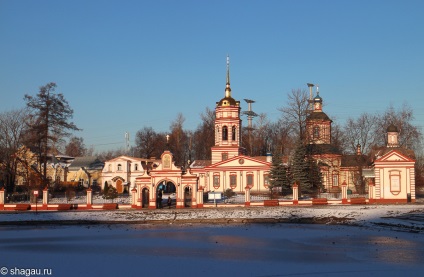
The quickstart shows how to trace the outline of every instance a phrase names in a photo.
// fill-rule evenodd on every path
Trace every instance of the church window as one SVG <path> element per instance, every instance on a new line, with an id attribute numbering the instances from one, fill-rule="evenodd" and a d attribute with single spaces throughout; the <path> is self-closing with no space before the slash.
<path id="1" fill-rule="evenodd" d="M 228 140 L 228 128 L 227 126 L 223 126 L 222 131 L 222 139 L 224 140 Z"/>
<path id="2" fill-rule="evenodd" d="M 269 186 L 269 173 L 265 173 L 264 176 L 264 186 L 267 187 Z"/>
<path id="3" fill-rule="evenodd" d="M 222 153 L 222 161 L 229 159 L 228 158 L 228 153 L 224 152 L 226 153 Z"/>
<path id="4" fill-rule="evenodd" d="M 235 141 L 236 139 L 236 126 L 232 126 L 232 140 Z"/>
<path id="5" fill-rule="evenodd" d="M 117 170 L 120 171 L 122 171 L 122 165 L 120 164 L 117 165 Z"/>
<path id="6" fill-rule="evenodd" d="M 248 173 L 246 176 L 246 183 L 248 187 L 253 187 L 254 183 L 253 182 L 253 173 Z"/>
<path id="7" fill-rule="evenodd" d="M 395 194 L 398 194 L 401 190 L 401 184 L 400 171 L 394 170 L 395 171 L 390 171 L 390 191 Z"/>
<path id="8" fill-rule="evenodd" d="M 230 186 L 233 190 L 237 185 L 237 177 L 236 173 L 231 173 L 230 176 Z"/>
<path id="9" fill-rule="evenodd" d="M 313 137 L 314 139 L 318 139 L 320 134 L 319 135 L 320 131 L 320 128 L 317 126 L 316 125 L 313 129 Z"/>
<path id="10" fill-rule="evenodd" d="M 220 186 L 220 179 L 219 172 L 218 174 L 214 174 L 213 177 L 213 185 L 216 189 L 217 188 Z"/>
<path id="11" fill-rule="evenodd" d="M 339 176 L 337 172 L 334 172 L 332 178 L 333 176 L 333 182 L 332 186 L 339 186 Z"/>
<path id="12" fill-rule="evenodd" d="M 136 164 L 138 163 L 134 164 L 134 170 L 137 171 L 138 171 L 138 164 Z"/>
<path id="13" fill-rule="evenodd" d="M 108 172 L 111 172 L 112 170 L 112 165 L 110 163 L 108 167 Z"/>

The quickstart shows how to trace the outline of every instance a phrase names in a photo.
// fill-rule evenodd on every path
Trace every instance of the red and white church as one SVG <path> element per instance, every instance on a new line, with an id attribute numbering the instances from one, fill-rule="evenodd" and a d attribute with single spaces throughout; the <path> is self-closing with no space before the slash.
<path id="1" fill-rule="evenodd" d="M 216 105 L 215 112 L 215 144 L 211 149 L 211 160 L 195 160 L 184 173 L 181 168 L 174 165 L 171 151 L 165 151 L 161 156 L 159 166 L 143 176 L 136 178 L 137 202 L 138 207 L 155 208 L 159 189 L 168 192 L 176 192 L 176 208 L 182 208 L 187 206 L 194 207 L 203 207 L 203 196 L 205 192 L 212 192 L 223 193 L 229 188 L 236 192 L 248 193 L 252 192 L 268 192 L 269 174 L 271 163 L 270 157 L 251 157 L 242 154 L 241 141 L 241 112 L 240 101 L 236 101 L 231 95 L 229 61 L 227 56 L 227 69 L 225 95 Z"/>
<path id="2" fill-rule="evenodd" d="M 216 103 L 215 114 L 215 144 L 211 149 L 211 160 L 196 160 L 184 171 L 173 163 L 173 157 L 171 151 L 164 151 L 158 162 L 158 166 L 135 178 L 135 187 L 133 191 L 133 207 L 138 208 L 148 208 L 153 209 L 158 207 L 158 199 L 162 192 L 175 193 L 175 200 L 176 208 L 193 207 L 204 207 L 203 198 L 205 193 L 224 193 L 228 188 L 236 192 L 245 194 L 245 203 L 249 206 L 251 193 L 269 192 L 269 173 L 271 165 L 271 156 L 252 157 L 244 155 L 241 146 L 241 112 L 240 101 L 236 101 L 231 95 L 229 61 L 227 56 L 226 84 L 224 97 Z M 388 130 L 388 138 L 389 144 L 381 150 L 369 164 L 369 203 L 396 203 L 415 202 L 415 181 L 414 168 L 415 160 L 411 151 L 404 151 L 397 143 L 397 128 L 392 126 Z M 320 149 L 314 156 L 320 165 L 323 176 L 324 187 L 328 189 L 344 187 L 344 195 L 358 173 L 358 167 L 349 161 L 358 159 L 340 153 L 331 146 L 331 120 L 322 110 L 322 99 L 318 94 L 313 100 L 314 105 L 312 113 L 307 120 L 308 143 L 315 149 Z M 296 198 L 292 203 L 299 203 Z"/>

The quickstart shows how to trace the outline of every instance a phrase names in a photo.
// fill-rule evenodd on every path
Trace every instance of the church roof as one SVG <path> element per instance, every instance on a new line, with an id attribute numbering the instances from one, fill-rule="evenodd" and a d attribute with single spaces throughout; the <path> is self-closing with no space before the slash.
<path id="1" fill-rule="evenodd" d="M 331 154 L 341 155 L 341 151 L 335 146 L 331 144 L 308 144 L 307 147 L 307 152 L 312 155 L 316 155 Z"/>
<path id="2" fill-rule="evenodd" d="M 76 157 L 69 167 L 69 170 L 80 170 L 78 169 L 84 167 L 90 170 L 101 169 L 103 169 L 104 163 L 99 160 L 98 158 L 89 156 L 85 156 L 87 157 Z"/>
<path id="3" fill-rule="evenodd" d="M 387 132 L 398 132 L 398 129 L 393 123 L 389 125 L 387 129 Z"/>
<path id="4" fill-rule="evenodd" d="M 207 166 L 211 165 L 211 160 L 195 160 L 195 162 L 194 160 L 190 166 L 190 168 L 203 168 Z"/>
<path id="5" fill-rule="evenodd" d="M 325 113 L 321 111 L 322 112 L 317 112 L 315 111 L 313 112 L 309 115 L 307 119 L 310 120 L 324 120 L 331 121 L 331 120 Z"/>
<path id="6" fill-rule="evenodd" d="M 384 147 L 386 146 L 382 147 L 375 148 L 371 151 L 370 156 L 373 162 L 377 159 L 383 156 L 391 151 L 396 151 L 405 156 L 410 158 L 415 159 L 415 154 L 413 150 L 404 148 L 405 147 Z"/>
<path id="7" fill-rule="evenodd" d="M 343 155 L 341 159 L 341 167 L 350 167 L 365 166 L 369 166 L 372 164 L 366 155 L 348 154 L 350 155 Z"/>

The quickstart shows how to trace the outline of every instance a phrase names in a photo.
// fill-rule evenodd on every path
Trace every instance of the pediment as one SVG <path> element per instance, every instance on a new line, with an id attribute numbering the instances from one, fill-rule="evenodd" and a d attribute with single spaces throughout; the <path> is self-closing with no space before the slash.
<path id="1" fill-rule="evenodd" d="M 269 167 L 271 163 L 257 159 L 251 157 L 245 156 L 237 156 L 211 165 L 206 168 L 234 168 L 241 167 L 239 168 L 248 167 L 260 167 L 267 166 Z"/>
<path id="2" fill-rule="evenodd" d="M 128 156 L 120 156 L 118 157 L 117 157 L 107 161 L 105 161 L 110 163 L 115 162 L 124 162 L 129 161 L 133 162 L 137 160 L 133 158 Z"/>
<path id="3" fill-rule="evenodd" d="M 406 156 L 402 154 L 395 150 L 392 150 L 376 160 L 375 163 L 384 162 L 413 162 L 415 161 Z"/>

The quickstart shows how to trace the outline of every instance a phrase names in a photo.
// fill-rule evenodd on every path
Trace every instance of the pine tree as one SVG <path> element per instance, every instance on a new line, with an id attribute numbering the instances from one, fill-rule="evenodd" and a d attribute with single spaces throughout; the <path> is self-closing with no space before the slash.
<path id="1" fill-rule="evenodd" d="M 315 160 L 310 156 L 308 156 L 309 169 L 310 173 L 309 175 L 311 187 L 313 193 L 318 193 L 323 186 L 322 179 L 322 174 L 320 168 Z"/>
<path id="2" fill-rule="evenodd" d="M 290 188 L 290 184 L 291 182 L 288 173 L 288 167 L 282 163 L 282 154 L 277 151 L 274 155 L 272 160 L 272 164 L 270 170 L 269 176 L 270 182 L 270 188 L 271 192 L 274 188 L 280 187 L 282 191 L 286 190 Z"/>
<path id="3" fill-rule="evenodd" d="M 108 183 L 106 180 L 104 184 L 103 194 L 105 194 L 106 195 L 108 191 L 109 187 Z"/>
<path id="4" fill-rule="evenodd" d="M 299 191 L 303 193 L 317 193 L 322 186 L 322 179 L 319 167 L 314 159 L 309 155 L 308 155 L 306 146 L 302 144 L 298 144 L 293 157 L 291 169 L 293 176 L 294 181 L 299 184 Z"/>

